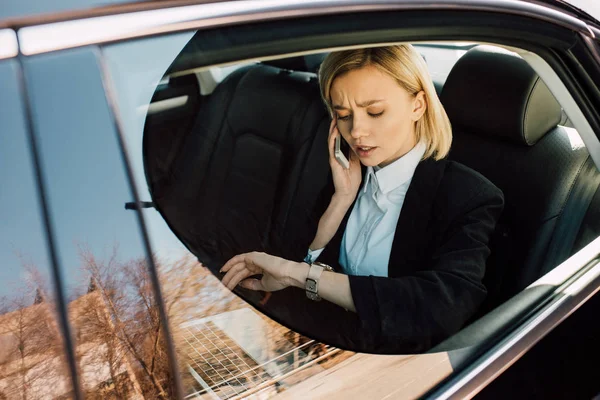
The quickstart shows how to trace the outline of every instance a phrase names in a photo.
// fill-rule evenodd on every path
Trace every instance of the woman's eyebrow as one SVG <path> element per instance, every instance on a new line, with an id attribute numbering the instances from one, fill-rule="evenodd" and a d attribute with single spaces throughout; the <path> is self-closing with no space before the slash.
<path id="1" fill-rule="evenodd" d="M 362 108 L 364 108 L 376 103 L 385 101 L 382 99 L 376 99 L 372 100 L 369 100 L 361 103 L 357 103 L 358 106 Z M 348 109 L 341 105 L 333 105 L 333 108 L 337 110 L 348 110 Z"/>

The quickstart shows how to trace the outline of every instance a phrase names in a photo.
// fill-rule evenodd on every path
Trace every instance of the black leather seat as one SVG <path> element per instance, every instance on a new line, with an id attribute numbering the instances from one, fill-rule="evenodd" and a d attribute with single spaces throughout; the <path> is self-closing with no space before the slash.
<path id="1" fill-rule="evenodd" d="M 505 208 L 491 242 L 492 253 L 488 261 L 485 283 L 488 288 L 488 308 L 494 306 L 521 290 L 566 259 L 574 250 L 573 244 L 587 206 L 581 195 L 582 191 L 595 191 L 598 186 L 598 172 L 592 162 L 588 152 L 574 131 L 557 125 L 561 119 L 561 108 L 547 87 L 528 64 L 517 55 L 487 46 L 480 46 L 471 50 L 457 62 L 445 83 L 441 98 L 453 126 L 454 138 L 450 157 L 480 172 L 500 188 L 505 194 Z"/>
<path id="2" fill-rule="evenodd" d="M 290 71 L 264 65 L 254 65 L 236 71 L 226 78 L 204 103 L 174 165 L 169 186 L 154 195 L 154 201 L 172 229 L 198 258 L 207 266 L 217 268 L 232 255 L 248 251 L 265 251 L 289 257 L 301 258 L 308 245 L 307 238 L 301 234 L 319 193 L 328 179 L 327 137 L 329 121 L 320 97 L 315 74 Z"/>

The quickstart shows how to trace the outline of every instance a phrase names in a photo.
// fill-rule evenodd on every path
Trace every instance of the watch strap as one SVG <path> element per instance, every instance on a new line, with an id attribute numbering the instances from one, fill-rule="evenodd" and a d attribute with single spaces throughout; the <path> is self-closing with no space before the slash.
<path id="1" fill-rule="evenodd" d="M 305 284 L 306 294 L 309 299 L 320 302 L 321 298 L 318 294 L 318 285 L 319 279 L 324 269 L 322 266 L 313 263 L 310 267 L 308 275 Z"/>
<path id="2" fill-rule="evenodd" d="M 318 286 L 319 280 L 321 275 L 324 270 L 330 271 L 334 270 L 331 267 L 325 264 L 317 262 L 314 262 L 310 267 L 308 275 L 305 284 L 306 294 L 309 299 L 320 302 L 321 298 L 318 294 Z"/>

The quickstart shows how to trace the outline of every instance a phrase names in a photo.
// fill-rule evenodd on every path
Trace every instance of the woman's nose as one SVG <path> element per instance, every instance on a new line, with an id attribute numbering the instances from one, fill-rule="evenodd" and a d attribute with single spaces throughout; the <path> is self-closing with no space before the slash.
<path id="1" fill-rule="evenodd" d="M 357 139 L 368 135 L 367 127 L 365 125 L 364 121 L 354 118 L 350 133 L 352 137 L 352 138 Z"/>

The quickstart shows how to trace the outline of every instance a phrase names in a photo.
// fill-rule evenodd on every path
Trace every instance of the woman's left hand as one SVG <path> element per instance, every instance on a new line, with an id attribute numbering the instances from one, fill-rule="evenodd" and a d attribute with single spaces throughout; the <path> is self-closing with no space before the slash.
<path id="1" fill-rule="evenodd" d="M 251 290 L 274 291 L 280 290 L 293 285 L 291 277 L 291 269 L 295 267 L 299 267 L 298 263 L 264 253 L 258 252 L 252 252 L 238 255 L 232 258 L 221 268 L 221 272 L 227 272 L 221 281 L 228 289 L 232 290 L 239 284 L 243 287 Z M 263 274 L 262 279 L 248 279 L 250 276 Z"/>

